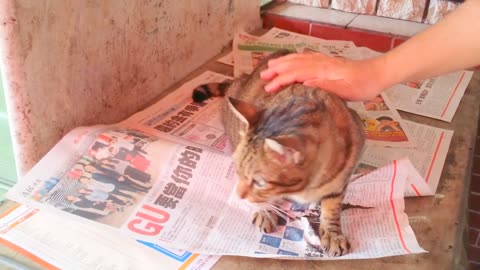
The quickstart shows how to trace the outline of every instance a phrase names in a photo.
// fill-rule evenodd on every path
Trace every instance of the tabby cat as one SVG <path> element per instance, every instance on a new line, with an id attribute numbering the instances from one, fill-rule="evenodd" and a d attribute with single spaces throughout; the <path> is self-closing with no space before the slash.
<path id="1" fill-rule="evenodd" d="M 240 179 L 237 188 L 238 195 L 260 207 L 260 211 L 254 214 L 252 222 L 264 232 L 269 233 L 275 230 L 280 217 L 284 216 L 277 206 L 282 199 L 292 199 L 298 202 L 320 202 L 321 213 L 319 229 L 322 249 L 330 256 L 340 256 L 348 253 L 350 246 L 346 237 L 342 234 L 340 222 L 341 205 L 349 178 L 358 160 L 364 144 L 363 131 L 361 121 L 357 114 L 346 106 L 345 102 L 335 95 L 317 88 L 307 87 L 301 84 L 293 84 L 274 94 L 263 91 L 265 83 L 259 76 L 260 71 L 264 70 L 269 59 L 288 54 L 288 51 L 278 51 L 263 60 L 251 75 L 244 75 L 230 83 L 208 84 L 197 87 L 193 93 L 193 101 L 200 102 L 212 96 L 226 96 L 222 113 L 222 120 L 234 151 L 233 156 Z"/>

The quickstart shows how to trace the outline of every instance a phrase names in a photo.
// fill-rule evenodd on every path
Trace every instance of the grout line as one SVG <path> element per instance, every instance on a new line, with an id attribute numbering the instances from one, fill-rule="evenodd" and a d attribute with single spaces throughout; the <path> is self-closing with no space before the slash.
<path id="1" fill-rule="evenodd" d="M 350 24 L 360 15 L 358 14 L 357 14 L 343 27 L 347 29 Z"/>
<path id="2" fill-rule="evenodd" d="M 478 231 L 480 232 L 480 228 L 477 228 L 469 226 L 469 229 L 473 230 Z"/>
<path id="3" fill-rule="evenodd" d="M 375 13 L 371 15 L 375 16 L 379 16 L 377 14 L 380 3 L 380 0 L 376 0 L 374 12 Z"/>
<path id="4" fill-rule="evenodd" d="M 477 238 L 475 242 L 475 246 L 478 247 L 479 240 L 480 236 L 480 234 L 476 236 L 478 237 Z"/>
<path id="5" fill-rule="evenodd" d="M 394 36 L 392 36 L 390 44 L 390 49 L 391 51 L 394 47 L 396 37 Z"/>
<path id="6" fill-rule="evenodd" d="M 426 23 L 428 17 L 430 4 L 431 0 L 426 0 L 424 12 L 423 11 L 422 17 L 420 21 L 420 23 Z"/>
<path id="7" fill-rule="evenodd" d="M 468 211 L 476 214 L 480 214 L 480 212 L 479 211 L 471 210 L 473 209 L 468 209 Z"/>
<path id="8" fill-rule="evenodd" d="M 473 264 L 480 265 L 480 262 L 471 260 L 468 261 L 468 262 Z"/>
<path id="9" fill-rule="evenodd" d="M 471 191 L 470 193 L 477 196 L 480 196 L 480 193 Z"/>

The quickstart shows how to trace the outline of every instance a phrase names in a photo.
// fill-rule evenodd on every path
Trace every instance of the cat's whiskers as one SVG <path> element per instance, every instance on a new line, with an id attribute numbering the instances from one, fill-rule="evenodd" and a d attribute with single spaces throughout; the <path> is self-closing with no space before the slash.
<path id="1" fill-rule="evenodd" d="M 289 214 L 287 211 L 279 207 L 274 205 L 271 203 L 266 203 L 265 202 L 264 207 L 271 211 L 275 213 L 286 220 L 288 220 L 290 215 Z"/>

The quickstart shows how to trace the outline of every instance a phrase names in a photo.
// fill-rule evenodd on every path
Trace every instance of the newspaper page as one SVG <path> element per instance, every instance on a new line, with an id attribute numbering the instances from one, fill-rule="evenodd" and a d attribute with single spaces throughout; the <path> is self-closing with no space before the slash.
<path id="1" fill-rule="evenodd" d="M 133 270 L 138 269 L 155 269 L 160 266 L 164 269 L 170 270 L 185 269 L 209 269 L 218 261 L 219 256 L 193 254 L 182 250 L 169 249 L 149 244 L 145 245 L 127 237 L 122 236 L 112 230 L 100 230 L 96 227 L 86 226 L 82 223 L 72 221 L 46 211 L 36 209 L 21 205 L 17 205 L 11 208 L 0 220 L 0 243 L 16 250 L 47 269 L 82 269 L 86 270 L 103 269 Z"/>
<path id="2" fill-rule="evenodd" d="M 307 43 L 305 48 L 299 48 L 299 52 L 318 51 L 333 56 L 343 55 L 348 50 L 355 47 L 354 43 L 350 41 L 330 40 L 326 40 L 300 34 L 277 28 L 272 28 L 262 36 L 258 37 L 244 33 L 241 34 L 244 38 L 249 37 L 247 39 L 267 42 L 296 43 L 301 43 L 305 42 Z M 227 65 L 234 66 L 234 54 L 233 51 L 217 60 L 219 62 Z M 256 55 L 260 55 L 259 51 Z"/>
<path id="3" fill-rule="evenodd" d="M 149 126 L 157 126 L 171 120 L 181 112 L 192 112 L 184 121 L 172 128 L 171 132 L 188 120 L 200 118 L 212 127 L 218 125 L 219 108 L 214 102 L 188 110 L 184 92 L 189 91 L 204 81 L 194 81 L 184 85 L 186 91 L 178 91 L 165 99 L 168 103 L 159 103 L 115 126 L 79 127 L 65 136 L 8 194 L 9 199 L 60 215 L 64 218 L 77 221 L 103 229 L 119 231 L 132 238 L 164 247 L 177 248 L 207 255 L 224 254 L 246 256 L 327 259 L 322 252 L 307 243 L 303 237 L 308 231 L 310 244 L 315 241 L 303 218 L 286 221 L 283 231 L 270 235 L 264 235 L 251 225 L 250 217 L 256 209 L 238 198 L 234 191 L 237 178 L 234 164 L 230 157 L 212 147 L 212 143 L 198 144 L 197 137 L 173 141 L 167 131 L 152 133 L 146 131 L 155 131 Z M 367 212 L 345 211 L 345 231 L 359 244 L 354 244 L 352 253 L 343 258 L 369 258 L 422 252 L 409 226 L 406 216 L 402 214 L 404 186 L 409 170 L 406 166 L 396 167 L 395 162 L 386 169 L 381 169 L 353 181 L 373 192 L 365 198 L 365 203 L 355 202 L 357 206 L 367 207 L 368 215 L 372 215 L 373 224 L 368 225 L 371 231 L 360 234 L 361 228 L 348 228 L 349 224 L 357 224 Z M 294 217 L 296 212 L 302 215 L 305 210 L 294 203 L 286 201 L 285 206 Z M 384 239 L 382 248 L 368 240 L 376 237 Z M 223 79 L 207 72 L 204 80 Z M 397 213 L 395 218 L 385 219 L 385 211 Z M 374 198 L 378 203 L 384 200 L 385 205 L 381 207 L 367 200 Z M 318 213 L 318 206 L 307 206 L 314 213 Z M 391 208 L 393 198 L 398 208 Z M 390 187 L 390 192 L 386 192 L 386 186 Z M 384 179 L 394 179 L 391 183 Z M 144 125 L 157 121 L 157 124 Z M 356 197 L 350 194 L 347 198 Z M 202 111 L 202 116 L 196 113 Z"/>
<path id="4" fill-rule="evenodd" d="M 433 127 L 417 123 L 410 121 L 404 120 L 404 126 L 412 135 L 412 139 L 415 143 L 416 147 L 412 148 L 393 148 L 373 146 L 367 146 L 362 156 L 356 173 L 367 173 L 392 161 L 400 158 L 407 157 L 411 160 L 414 166 L 424 180 L 428 187 L 425 191 L 414 185 L 407 187 L 406 196 L 425 196 L 434 195 L 439 183 L 442 171 L 453 135 L 453 131 Z"/>
<path id="5" fill-rule="evenodd" d="M 357 112 L 363 122 L 366 141 L 366 145 L 370 145 L 394 147 L 414 147 L 414 141 L 412 141 L 410 131 L 404 128 L 404 123 L 399 114 L 393 106 L 391 101 L 384 94 L 376 96 L 374 100 L 363 102 L 347 102 L 348 106 Z"/>
<path id="6" fill-rule="evenodd" d="M 327 55 L 335 57 L 344 57 L 351 51 L 356 48 L 355 44 L 351 41 L 333 40 L 327 40 L 305 35 L 300 34 L 281 29 L 276 28 L 272 28 L 265 34 L 261 38 L 261 40 L 275 42 L 305 43 L 305 47 L 299 47 L 299 52 L 320 52 Z"/>
<path id="7" fill-rule="evenodd" d="M 192 101 L 192 94 L 193 90 L 203 84 L 212 83 L 219 83 L 228 81 L 232 79 L 231 77 L 210 71 L 206 71 L 199 76 L 183 85 L 177 89 L 171 94 L 145 110 L 134 115 L 120 124 L 123 126 L 130 127 L 134 127 L 146 133 L 151 134 L 163 139 L 178 143 L 189 143 L 201 148 L 226 153 L 230 151 L 225 132 L 221 121 L 221 117 L 220 113 L 222 104 L 222 98 L 215 98 L 209 99 L 201 103 L 196 103 Z"/>
<path id="8" fill-rule="evenodd" d="M 349 51 L 354 49 L 355 45 L 349 41 L 325 40 L 306 36 L 287 31 L 274 28 L 261 37 L 252 36 L 246 33 L 240 33 L 236 35 L 233 42 L 234 72 L 234 76 L 237 77 L 243 73 L 250 74 L 262 59 L 275 51 L 282 49 L 286 49 L 295 52 L 319 52 L 336 57 L 343 57 Z"/>
<path id="9" fill-rule="evenodd" d="M 451 122 L 456 111 L 468 85 L 473 75 L 473 72 L 464 70 L 433 78 L 424 80 L 412 81 L 395 85 L 386 91 L 387 95 L 393 100 L 396 107 L 400 110 L 441 120 Z"/>
<path id="10" fill-rule="evenodd" d="M 233 52 L 229 52 L 229 53 L 222 57 L 216 60 L 219 62 L 230 66 L 234 66 L 234 61 Z"/>

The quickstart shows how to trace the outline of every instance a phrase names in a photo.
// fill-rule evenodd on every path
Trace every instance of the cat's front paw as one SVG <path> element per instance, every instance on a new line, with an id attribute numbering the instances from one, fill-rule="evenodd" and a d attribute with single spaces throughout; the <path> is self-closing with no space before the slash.
<path id="1" fill-rule="evenodd" d="M 321 231 L 320 240 L 323 251 L 329 255 L 327 256 L 333 257 L 342 256 L 348 253 L 350 248 L 350 244 L 347 237 L 345 235 L 334 232 L 323 230 L 325 231 Z"/>
<path id="2" fill-rule="evenodd" d="M 261 230 L 261 232 L 266 233 L 271 233 L 275 231 L 276 231 L 278 223 L 278 216 L 275 214 L 271 212 L 267 211 L 257 211 L 252 217 L 252 224 L 253 224 Z"/>

